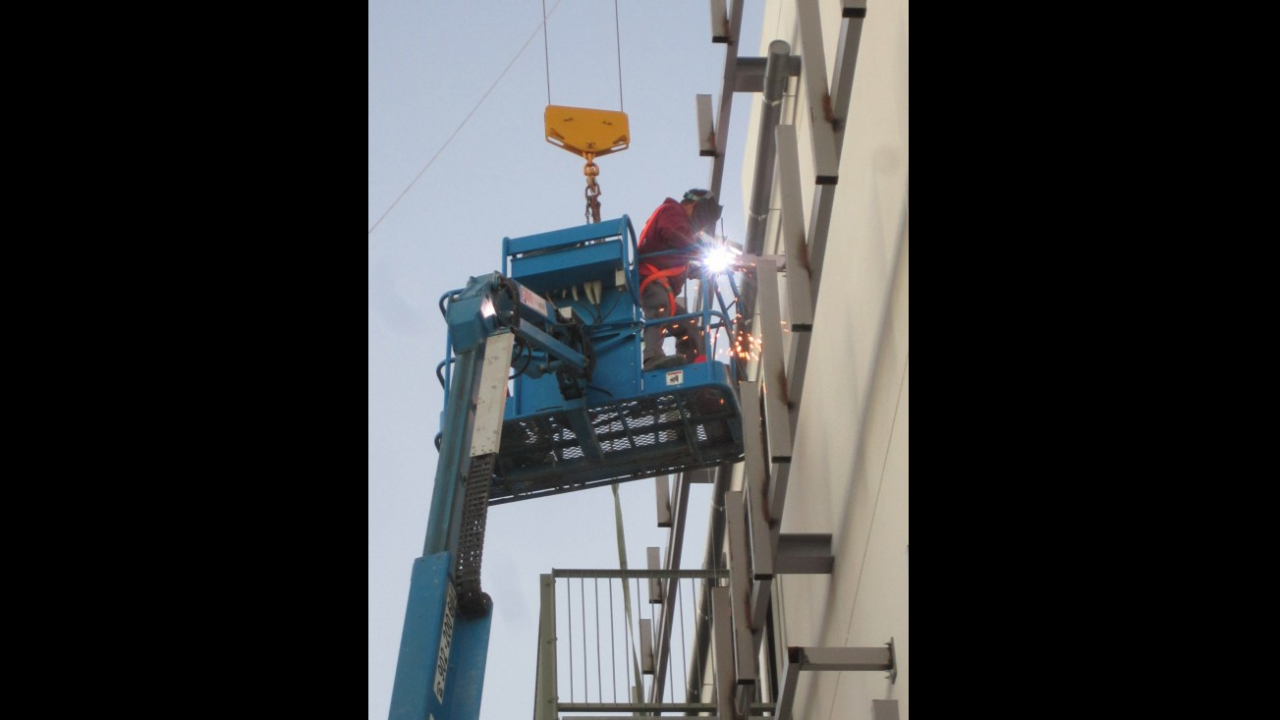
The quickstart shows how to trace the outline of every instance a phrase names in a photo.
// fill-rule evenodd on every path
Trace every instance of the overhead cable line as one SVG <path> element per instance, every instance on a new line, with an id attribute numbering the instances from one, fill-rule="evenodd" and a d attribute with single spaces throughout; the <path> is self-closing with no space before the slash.
<path id="1" fill-rule="evenodd" d="M 538 33 L 539 29 L 544 28 L 547 17 L 555 12 L 561 0 L 557 0 L 549 13 L 544 14 L 544 18 L 534 30 L 521 48 L 459 125 L 423 168 L 369 229 L 369 236 L 408 192 L 440 155 L 489 95 L 527 48 Z"/>
<path id="2" fill-rule="evenodd" d="M 544 62 L 548 99 L 547 104 L 551 105 L 550 77 L 549 66 L 549 53 L 546 22 L 547 13 L 546 11 L 545 0 L 542 0 L 542 10 L 543 18 L 542 27 L 544 39 Z"/>
<path id="3" fill-rule="evenodd" d="M 617 60 L 619 84 L 620 107 L 620 111 L 625 111 L 623 104 L 622 74 L 621 67 L 620 38 L 620 30 L 618 14 L 618 7 L 617 0 L 615 0 L 615 34 L 617 54 Z"/>

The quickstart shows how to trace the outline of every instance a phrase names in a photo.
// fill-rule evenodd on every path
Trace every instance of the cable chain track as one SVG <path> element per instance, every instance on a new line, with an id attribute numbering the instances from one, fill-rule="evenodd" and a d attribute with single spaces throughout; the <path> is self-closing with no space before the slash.
<path id="1" fill-rule="evenodd" d="M 466 484 L 459 537 L 459 544 L 454 576 L 459 595 L 459 610 L 464 616 L 473 617 L 486 613 L 485 596 L 481 588 L 481 568 L 490 488 L 497 455 L 491 453 L 472 458 Z"/>

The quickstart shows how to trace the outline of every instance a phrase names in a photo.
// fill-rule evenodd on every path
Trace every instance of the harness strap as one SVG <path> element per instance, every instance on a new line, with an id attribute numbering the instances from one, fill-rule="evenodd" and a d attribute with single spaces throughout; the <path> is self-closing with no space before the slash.
<path id="1" fill-rule="evenodd" d="M 649 228 L 658 213 L 658 209 L 655 209 L 646 222 L 639 236 L 642 244 L 648 233 Z"/>
<path id="2" fill-rule="evenodd" d="M 659 270 L 653 265 L 649 263 L 641 263 L 639 267 L 642 280 L 638 292 L 639 296 L 643 296 L 644 291 L 648 284 L 656 280 L 667 290 L 669 303 L 669 316 L 674 316 L 676 312 L 675 296 L 667 279 L 687 271 L 687 263 L 664 270 Z M 650 216 L 646 222 L 639 236 L 641 247 L 648 234 L 648 230 L 662 207 L 658 207 Z"/>
<path id="3" fill-rule="evenodd" d="M 640 268 L 643 277 L 638 292 L 642 297 L 646 287 L 652 282 L 657 281 L 667 290 L 669 305 L 669 316 L 675 316 L 675 299 L 668 278 L 681 274 L 686 270 L 685 266 L 678 266 L 660 271 L 650 263 L 641 263 Z"/>

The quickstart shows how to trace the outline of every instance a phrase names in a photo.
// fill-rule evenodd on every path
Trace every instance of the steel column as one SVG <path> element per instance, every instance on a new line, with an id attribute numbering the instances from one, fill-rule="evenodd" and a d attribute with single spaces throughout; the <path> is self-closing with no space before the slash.
<path id="1" fill-rule="evenodd" d="M 712 620 L 715 642 L 715 679 L 716 705 L 720 716 L 727 718 L 735 717 L 733 702 L 735 686 L 733 678 L 733 635 L 731 619 L 731 605 L 728 588 L 717 586 L 711 590 L 712 610 Z"/>
<path id="2" fill-rule="evenodd" d="M 792 449 L 791 427 L 788 409 L 789 401 L 785 366 L 776 265 L 762 258 L 757 264 L 758 293 L 757 306 L 760 318 L 762 387 L 764 396 L 764 410 L 766 435 L 769 442 L 768 451 L 771 462 L 777 463 L 790 461 Z"/>
<path id="3" fill-rule="evenodd" d="M 555 594 L 554 576 L 549 574 L 541 574 L 541 593 L 540 616 L 537 662 L 537 673 L 535 683 L 536 690 L 534 720 L 558 720 L 557 704 L 558 700 L 556 665 Z"/>
<path id="4" fill-rule="evenodd" d="M 830 574 L 834 566 L 834 558 L 832 554 L 832 534 L 813 534 L 792 533 L 779 535 L 776 558 L 776 572 L 788 574 Z"/>
<path id="5" fill-rule="evenodd" d="M 767 479 L 760 418 L 759 383 L 752 381 L 745 381 L 740 384 L 740 406 L 742 413 L 744 440 L 744 481 L 748 511 L 748 524 L 752 561 L 752 578 L 757 579 L 770 578 L 774 573 L 773 554 L 767 508 L 766 493 Z"/>
<path id="6" fill-rule="evenodd" d="M 726 493 L 724 507 L 729 546 L 730 592 L 734 646 L 734 672 L 737 684 L 748 685 L 754 683 L 757 677 L 755 657 L 752 640 L 749 601 L 751 579 L 747 553 L 746 522 L 743 494 L 740 490 Z"/>
<path id="7" fill-rule="evenodd" d="M 661 528 L 670 528 L 672 524 L 672 511 L 669 478 L 667 474 L 654 477 L 656 498 L 656 514 L 657 526 Z"/>
<path id="8" fill-rule="evenodd" d="M 813 318 L 813 300 L 810 287 L 807 249 L 804 236 L 804 214 L 798 155 L 798 146 L 795 125 L 778 125 L 776 132 L 776 143 L 781 203 L 781 227 L 786 259 L 786 272 L 788 291 L 790 327 L 792 332 L 812 330 Z"/>
<path id="9" fill-rule="evenodd" d="M 767 221 L 773 185 L 775 150 L 775 131 L 781 115 L 782 102 L 787 82 L 791 45 L 781 40 L 774 40 L 769 44 L 761 100 L 760 122 L 757 139 L 756 162 L 749 205 L 744 247 L 753 248 L 761 247 Z"/>
<path id="10" fill-rule="evenodd" d="M 834 133 L 831 100 L 828 90 L 825 55 L 823 46 L 820 16 L 817 0 L 797 0 L 796 19 L 801 37 L 800 48 L 803 69 L 802 76 L 805 84 L 811 128 L 810 132 L 816 185 L 835 185 L 838 179 L 839 159 Z"/>

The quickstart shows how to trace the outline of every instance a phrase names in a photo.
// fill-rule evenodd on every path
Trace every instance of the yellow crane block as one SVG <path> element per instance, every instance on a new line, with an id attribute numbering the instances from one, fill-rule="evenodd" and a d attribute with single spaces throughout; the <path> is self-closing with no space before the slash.
<path id="1" fill-rule="evenodd" d="M 623 150 L 629 146 L 629 130 L 628 117 L 624 112 L 562 106 L 548 105 L 544 115 L 546 138 L 548 142 L 588 159 Z"/>

